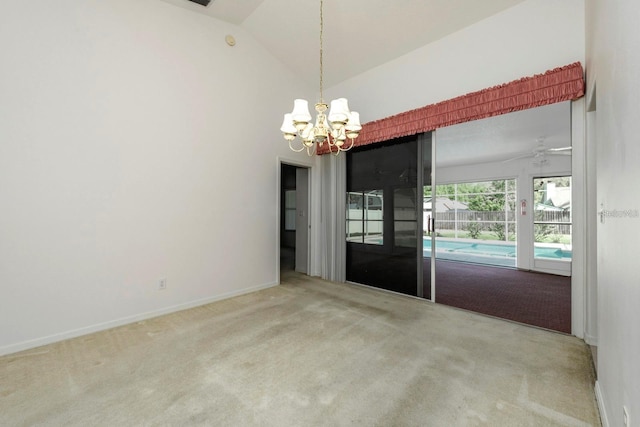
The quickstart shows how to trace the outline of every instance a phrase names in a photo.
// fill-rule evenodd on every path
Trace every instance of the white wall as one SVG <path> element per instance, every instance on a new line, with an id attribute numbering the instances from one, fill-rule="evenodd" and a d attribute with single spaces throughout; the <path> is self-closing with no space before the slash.
<path id="1" fill-rule="evenodd" d="M 347 97 L 351 108 L 360 112 L 362 121 L 367 122 L 431 104 L 542 72 L 578 61 L 584 62 L 584 0 L 528 0 L 498 14 L 351 79 L 327 90 L 329 100 L 342 95 Z"/>
<path id="2" fill-rule="evenodd" d="M 313 97 L 316 90 L 308 88 L 238 28 L 157 0 L 38 0 L 27 2 L 3 2 L 0 17 L 0 203 L 0 354 L 7 353 L 277 283 L 277 156 L 292 156 L 278 130 L 283 115 L 295 97 Z M 231 49 L 223 40 L 231 32 L 238 43 Z M 168 289 L 158 292 L 158 279 L 167 278 Z"/>
<path id="3" fill-rule="evenodd" d="M 640 211 L 638 196 L 638 183 L 640 179 L 640 146 L 638 142 L 640 128 L 638 100 L 640 96 L 640 54 L 638 50 L 638 23 L 640 19 L 640 9 L 636 0 L 617 0 L 611 1 L 587 0 L 587 87 L 591 92 L 596 86 L 595 139 L 590 133 L 587 143 L 597 147 L 597 206 L 609 211 Z M 640 232 L 640 217 L 632 216 L 610 216 L 598 225 L 598 376 L 597 392 L 605 426 L 623 426 L 623 406 L 628 407 L 631 427 L 640 424 L 640 334 L 638 329 L 640 324 L 640 287 L 638 279 L 636 246 Z"/>

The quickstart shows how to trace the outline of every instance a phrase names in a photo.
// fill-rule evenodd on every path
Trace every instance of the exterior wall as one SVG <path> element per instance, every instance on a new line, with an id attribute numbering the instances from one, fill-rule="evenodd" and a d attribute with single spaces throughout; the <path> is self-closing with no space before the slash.
<path id="1" fill-rule="evenodd" d="M 3 2 L 0 18 L 0 94 L 0 199 L 3 205 L 0 229 L 0 355 L 248 291 L 277 284 L 278 204 L 279 156 L 296 160 L 278 131 L 283 111 L 289 111 L 292 98 L 316 95 L 239 28 L 158 0 L 67 0 L 60 2 L 37 0 L 33 2 Z M 224 43 L 225 34 L 235 35 L 238 44 L 232 48 Z M 167 290 L 158 291 L 159 279 L 167 280 Z"/>

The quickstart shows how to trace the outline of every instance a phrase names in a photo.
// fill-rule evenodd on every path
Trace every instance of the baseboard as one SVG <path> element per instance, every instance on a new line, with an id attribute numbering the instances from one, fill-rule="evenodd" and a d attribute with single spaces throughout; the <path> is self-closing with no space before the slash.
<path id="1" fill-rule="evenodd" d="M 584 340 L 588 345 L 595 346 L 597 347 L 598 345 L 597 337 L 587 333 L 585 333 L 584 338 Z"/>
<path id="2" fill-rule="evenodd" d="M 610 426 L 606 412 L 602 392 L 600 387 L 600 383 L 596 380 L 595 387 L 595 391 L 596 399 L 600 415 L 601 422 L 603 427 L 608 427 Z"/>
<path id="3" fill-rule="evenodd" d="M 279 284 L 274 282 L 223 294 L 176 305 L 160 309 L 85 327 L 18 343 L 0 347 L 0 356 L 11 354 L 62 341 L 97 332 L 114 328 L 184 310 L 204 305 L 242 295 L 273 287 Z"/>

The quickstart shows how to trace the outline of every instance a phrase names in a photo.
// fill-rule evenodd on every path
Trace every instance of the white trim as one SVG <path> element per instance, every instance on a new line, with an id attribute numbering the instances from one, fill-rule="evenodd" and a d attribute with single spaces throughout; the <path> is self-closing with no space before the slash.
<path id="1" fill-rule="evenodd" d="M 587 262 L 586 258 L 587 230 L 587 218 L 586 214 L 587 208 L 587 182 L 585 158 L 585 102 L 583 98 L 571 102 L 571 112 L 572 170 L 572 245 L 571 316 L 571 331 L 574 336 L 584 339 L 586 327 L 587 303 L 586 292 Z"/>
<path id="2" fill-rule="evenodd" d="M 606 412 L 602 390 L 598 381 L 596 381 L 595 386 L 595 392 L 596 400 L 598 407 L 600 415 L 601 423 L 603 427 L 608 427 L 610 426 Z"/>
<path id="3" fill-rule="evenodd" d="M 134 315 L 110 321 L 76 329 L 43 337 L 5 346 L 0 348 L 0 356 L 2 356 L 66 340 L 93 333 L 102 331 L 169 314 L 201 306 L 242 295 L 273 287 L 278 286 L 278 282 L 273 282 L 223 294 L 176 305 L 144 313 Z"/>
<path id="4" fill-rule="evenodd" d="M 534 253 L 533 262 L 533 266 L 532 271 L 541 272 L 552 274 L 565 276 L 572 277 L 572 261 L 553 260 L 553 259 L 536 258 Z"/>
<path id="5" fill-rule="evenodd" d="M 597 79 L 594 73 L 591 76 L 591 80 L 590 84 L 587 84 L 588 88 L 587 91 L 586 112 L 591 112 L 596 111 L 597 97 Z M 590 70 L 591 71 L 594 69 Z"/>
<path id="6" fill-rule="evenodd" d="M 598 341 L 597 337 L 587 333 L 585 333 L 584 340 L 586 344 L 597 347 L 598 345 Z"/>
<path id="7" fill-rule="evenodd" d="M 597 147 L 596 128 L 597 112 L 594 110 L 585 114 L 585 236 L 585 336 L 588 335 L 596 343 L 598 334 L 598 311 L 597 307 L 598 291 L 598 256 L 597 258 L 598 248 L 597 242 L 598 234 L 597 200 Z"/>
<path id="8" fill-rule="evenodd" d="M 431 196 L 434 201 L 436 196 L 437 174 L 438 172 L 436 168 L 437 156 L 437 145 L 438 131 L 437 129 L 432 132 L 431 137 L 432 138 L 431 143 L 432 150 L 431 159 L 431 184 L 432 192 Z M 431 239 L 431 246 L 430 250 L 432 255 L 430 261 L 430 294 L 431 298 L 427 300 L 436 303 L 436 249 L 435 245 L 436 239 Z M 433 211 L 434 207 L 432 203 L 432 213 L 434 219 L 436 214 Z M 424 164 L 420 167 L 424 170 Z"/>

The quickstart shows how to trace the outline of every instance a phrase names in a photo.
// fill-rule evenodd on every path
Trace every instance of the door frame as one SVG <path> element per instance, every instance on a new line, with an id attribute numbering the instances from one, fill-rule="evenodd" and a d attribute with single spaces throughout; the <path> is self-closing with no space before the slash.
<path id="1" fill-rule="evenodd" d="M 276 272 L 276 283 L 281 284 L 280 263 L 281 231 L 281 216 L 283 213 L 281 207 L 281 198 L 282 182 L 281 169 L 282 165 L 292 166 L 298 168 L 308 169 L 307 196 L 307 231 L 308 235 L 307 240 L 307 269 L 308 273 L 314 271 L 313 258 L 312 254 L 315 240 L 312 231 L 312 216 L 313 218 L 312 203 L 313 194 L 312 191 L 312 184 L 314 172 L 314 163 L 311 157 L 309 161 L 305 161 L 278 156 L 276 168 L 277 183 L 276 188 L 276 252 L 275 260 Z"/>
<path id="2" fill-rule="evenodd" d="M 584 191 L 585 195 L 586 216 L 585 223 L 586 247 L 584 272 L 585 276 L 585 312 L 584 339 L 587 344 L 594 346 L 598 346 L 598 266 L 599 258 L 597 241 L 599 232 L 603 232 L 602 227 L 598 227 L 603 218 L 598 215 L 599 201 L 597 173 L 598 155 L 597 132 L 596 126 L 597 120 L 597 91 L 595 75 L 587 96 L 585 116 L 585 187 Z"/>

